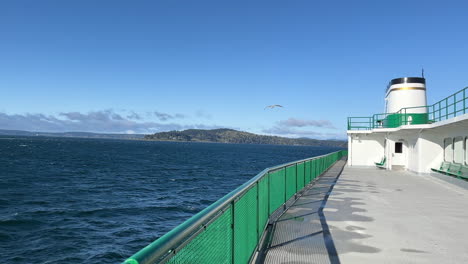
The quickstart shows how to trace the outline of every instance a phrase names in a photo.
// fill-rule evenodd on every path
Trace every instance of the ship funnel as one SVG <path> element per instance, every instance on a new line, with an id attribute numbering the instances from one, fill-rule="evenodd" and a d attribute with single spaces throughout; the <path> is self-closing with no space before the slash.
<path id="1" fill-rule="evenodd" d="M 428 121 L 426 91 L 425 78 L 417 77 L 405 77 L 391 80 L 386 90 L 386 95 L 385 99 L 386 103 L 386 107 L 385 112 L 388 114 L 383 124 L 387 127 L 397 127 L 401 125 L 420 124 L 426 124 Z"/>
<path id="2" fill-rule="evenodd" d="M 398 112 L 401 108 L 417 107 L 413 109 L 406 109 L 407 113 L 427 113 L 427 108 L 422 106 L 427 106 L 426 91 L 426 82 L 425 78 L 417 77 L 405 77 L 403 78 L 398 78 L 391 80 L 386 90 L 386 98 L 385 96 L 386 104 L 386 113 L 393 113 Z"/>

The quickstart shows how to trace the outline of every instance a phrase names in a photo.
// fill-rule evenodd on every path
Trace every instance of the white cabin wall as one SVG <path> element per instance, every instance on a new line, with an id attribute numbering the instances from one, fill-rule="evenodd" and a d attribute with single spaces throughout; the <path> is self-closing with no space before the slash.
<path id="1" fill-rule="evenodd" d="M 424 173 L 431 173 L 431 168 L 435 168 L 439 167 L 443 159 L 443 139 L 444 137 L 439 134 L 432 131 L 423 131 L 420 135 L 419 141 L 420 147 L 420 152 L 418 160 L 419 165 L 417 170 L 414 171 Z"/>
<path id="2" fill-rule="evenodd" d="M 385 151 L 386 161 L 385 167 L 388 169 L 391 169 L 392 163 L 392 154 L 394 151 L 395 139 L 394 139 L 390 136 L 391 137 L 386 137 L 386 147 Z"/>
<path id="3" fill-rule="evenodd" d="M 431 168 L 435 168 L 439 166 L 444 159 L 444 139 L 447 138 L 464 137 L 468 136 L 468 122 L 463 122 L 456 125 L 448 126 L 444 126 L 425 130 L 421 133 L 421 137 L 424 141 L 424 151 L 422 152 L 420 160 L 421 164 L 421 172 L 430 172 Z"/>
<path id="4" fill-rule="evenodd" d="M 458 126 L 446 126 L 429 129 L 426 129 L 412 132 L 406 131 L 404 136 L 398 133 L 389 133 L 387 145 L 388 143 L 387 157 L 389 157 L 388 168 L 390 169 L 392 162 L 392 154 L 394 150 L 393 148 L 394 142 L 403 139 L 407 148 L 405 149 L 407 154 L 407 163 L 406 167 L 408 170 L 420 173 L 431 173 L 431 168 L 435 168 L 439 167 L 444 158 L 444 139 L 447 138 L 464 137 L 468 136 L 468 127 L 464 125 L 460 125 Z"/>
<path id="5" fill-rule="evenodd" d="M 352 164 L 353 160 L 352 151 L 351 143 L 352 145 L 352 137 L 349 133 L 348 136 L 348 157 L 347 162 L 348 164 Z"/>
<path id="6" fill-rule="evenodd" d="M 380 162 L 384 155 L 384 144 L 385 136 L 382 134 L 350 134 L 348 139 L 350 143 L 349 146 L 349 153 L 348 151 L 349 158 L 348 162 L 349 166 L 375 166 L 374 162 Z"/>
<path id="7" fill-rule="evenodd" d="M 348 164 L 351 166 L 375 166 L 374 162 L 380 162 L 384 155 L 388 158 L 385 165 L 388 169 L 392 169 L 393 162 L 392 158 L 396 141 L 404 140 L 403 151 L 407 154 L 405 168 L 408 170 L 419 173 L 430 173 L 432 168 L 438 168 L 444 159 L 444 138 L 468 137 L 468 116 L 455 122 L 432 127 L 421 127 L 418 129 L 406 129 L 377 132 L 364 133 L 360 132 L 354 133 L 348 130 L 349 154 Z M 468 165 L 468 158 L 465 149 L 464 152 L 465 165 Z M 384 150 L 386 138 L 387 144 Z"/>
<path id="8" fill-rule="evenodd" d="M 418 171 L 419 169 L 419 159 L 421 144 L 420 140 L 416 137 L 412 137 L 407 139 L 408 143 L 408 148 L 407 165 L 407 169 L 413 171 Z"/>

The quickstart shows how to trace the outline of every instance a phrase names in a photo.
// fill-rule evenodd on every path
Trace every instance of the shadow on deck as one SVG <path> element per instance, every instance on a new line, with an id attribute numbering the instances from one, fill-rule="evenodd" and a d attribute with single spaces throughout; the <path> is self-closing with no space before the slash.
<path id="1" fill-rule="evenodd" d="M 266 248 L 262 253 L 258 263 L 330 263 L 335 264 L 340 263 L 332 237 L 323 212 L 325 206 L 328 198 L 340 175 L 346 162 L 345 160 L 341 160 L 336 163 L 312 185 L 304 192 L 302 196 L 295 201 L 274 224 Z"/>

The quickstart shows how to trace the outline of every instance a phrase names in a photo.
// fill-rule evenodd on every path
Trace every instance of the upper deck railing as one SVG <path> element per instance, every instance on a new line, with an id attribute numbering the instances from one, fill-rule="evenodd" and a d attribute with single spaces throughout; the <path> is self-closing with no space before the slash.
<path id="1" fill-rule="evenodd" d="M 423 106 L 402 108 L 398 112 L 392 113 L 385 113 L 377 114 L 367 117 L 348 117 L 348 130 L 368 130 L 380 128 L 395 128 L 404 125 L 429 124 L 441 121 L 468 113 L 468 87 L 466 87 L 461 90 L 431 105 Z"/>
<path id="2" fill-rule="evenodd" d="M 288 163 L 265 169 L 250 180 L 206 208 L 129 258 L 124 263 L 129 264 L 168 263 L 249 263 L 258 248 L 269 222 L 270 218 L 275 211 L 286 206 L 287 201 L 296 196 L 304 187 L 329 168 L 335 162 L 345 156 L 347 151 L 343 150 L 324 155 Z"/>

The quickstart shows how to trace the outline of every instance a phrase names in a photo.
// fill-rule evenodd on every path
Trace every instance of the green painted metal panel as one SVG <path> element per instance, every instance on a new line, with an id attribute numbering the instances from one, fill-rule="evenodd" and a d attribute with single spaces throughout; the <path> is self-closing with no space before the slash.
<path id="1" fill-rule="evenodd" d="M 429 120 L 428 115 L 429 114 L 424 113 L 412 114 L 414 113 L 401 114 L 397 113 L 395 114 L 391 114 L 387 116 L 387 120 L 384 120 L 384 127 L 391 128 L 400 127 L 398 126 L 405 125 L 410 125 L 427 124 Z"/>
<path id="2" fill-rule="evenodd" d="M 324 167 L 324 159 L 322 158 L 320 159 L 319 160 L 319 168 L 318 175 L 316 176 L 320 176 L 322 174 Z"/>
<path id="3" fill-rule="evenodd" d="M 311 161 L 306 161 L 305 164 L 305 180 L 306 184 L 309 184 L 310 183 L 312 178 Z"/>
<path id="4" fill-rule="evenodd" d="M 320 161 L 319 159 L 315 159 L 314 162 L 314 179 L 316 179 L 318 177 L 320 168 Z"/>
<path id="5" fill-rule="evenodd" d="M 389 128 L 395 128 L 400 126 L 402 122 L 401 119 L 402 115 L 400 114 L 391 114 L 387 116 L 386 120 L 384 120 L 384 127 Z"/>
<path id="6" fill-rule="evenodd" d="M 172 264 L 195 263 L 232 263 L 232 230 L 231 226 L 232 222 L 232 207 L 228 207 L 230 208 L 213 222 L 207 226 L 205 230 L 200 233 L 170 259 L 167 263 Z"/>
<path id="7" fill-rule="evenodd" d="M 407 114 L 412 116 L 412 119 L 411 124 L 427 124 L 429 121 L 428 115 L 427 113 L 423 113 L 421 114 Z"/>
<path id="8" fill-rule="evenodd" d="M 312 159 L 309 164 L 310 175 L 310 179 L 309 184 L 314 178 L 314 164 Z M 307 173 L 306 176 L 307 178 Z"/>
<path id="9" fill-rule="evenodd" d="M 234 205 L 234 263 L 244 264 L 248 262 L 257 244 L 258 239 L 257 228 L 258 221 L 257 216 L 257 189 L 258 185 L 255 185 L 240 198 Z M 212 261 L 209 263 L 218 263 Z"/>
<path id="10" fill-rule="evenodd" d="M 323 171 L 324 167 L 324 160 L 325 159 L 322 158 L 318 159 L 319 166 L 318 166 L 319 168 L 317 173 L 317 177 L 321 175 Z"/>
<path id="11" fill-rule="evenodd" d="M 303 162 L 295 163 L 287 168 L 283 168 L 257 175 L 254 179 L 247 183 L 245 188 L 241 186 L 236 190 L 216 202 L 145 248 L 126 260 L 125 263 L 139 263 L 143 264 L 158 263 L 170 252 L 171 256 L 167 256 L 168 263 L 247 263 L 251 258 L 271 214 L 284 204 L 285 200 L 290 198 L 299 190 L 329 167 L 337 160 L 346 155 L 346 150 L 338 153 L 332 153 L 323 157 Z"/>
<path id="12" fill-rule="evenodd" d="M 266 174 L 266 176 L 261 179 L 258 184 L 258 209 L 259 207 L 258 216 L 258 229 L 259 227 L 258 240 L 261 237 L 263 230 L 267 223 L 269 215 L 268 207 L 269 199 L 268 195 L 269 179 L 268 174 Z"/>
<path id="13" fill-rule="evenodd" d="M 296 192 L 296 186 L 297 182 L 296 175 L 296 165 L 292 165 L 294 166 L 287 167 L 286 170 L 286 200 L 287 200 L 293 196 Z"/>
<path id="14" fill-rule="evenodd" d="M 305 184 L 305 163 L 298 163 L 297 166 L 297 188 L 296 192 L 301 190 L 304 188 Z"/>
<path id="15" fill-rule="evenodd" d="M 315 177 L 319 177 L 323 170 L 323 158 L 322 160 L 321 158 L 317 160 L 318 166 L 317 176 Z"/>
<path id="16" fill-rule="evenodd" d="M 269 211 L 269 215 L 282 205 L 285 201 L 285 169 L 281 169 L 276 171 L 269 174 L 270 191 L 269 196 L 269 204 L 270 202 Z"/>

